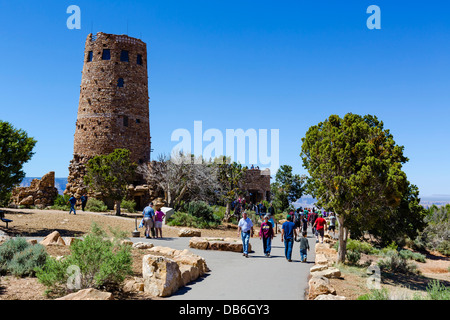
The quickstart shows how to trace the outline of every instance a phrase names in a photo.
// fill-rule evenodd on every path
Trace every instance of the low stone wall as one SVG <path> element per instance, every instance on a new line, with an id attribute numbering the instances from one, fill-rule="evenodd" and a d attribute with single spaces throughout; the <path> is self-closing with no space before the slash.
<path id="1" fill-rule="evenodd" d="M 311 277 L 309 281 L 308 300 L 345 300 L 345 297 L 336 295 L 336 291 L 328 279 L 341 277 L 341 273 L 339 269 L 335 267 L 333 267 L 337 253 L 333 247 L 336 241 L 329 235 L 325 233 L 325 237 L 324 243 L 316 243 L 315 248 L 315 265 L 310 270 L 310 275 Z"/>
<path id="2" fill-rule="evenodd" d="M 191 248 L 203 250 L 210 250 L 227 251 L 238 252 L 243 253 L 243 245 L 241 239 L 233 238 L 225 238 L 203 237 L 192 237 L 189 243 L 189 247 Z M 251 245 L 249 242 L 249 253 L 251 250 Z"/>

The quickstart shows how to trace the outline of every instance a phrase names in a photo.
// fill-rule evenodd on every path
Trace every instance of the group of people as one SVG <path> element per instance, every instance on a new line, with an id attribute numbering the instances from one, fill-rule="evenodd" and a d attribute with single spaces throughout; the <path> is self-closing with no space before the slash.
<path id="1" fill-rule="evenodd" d="M 76 210 L 77 198 L 73 195 L 72 195 L 67 202 L 70 206 L 70 209 L 69 214 L 74 213 L 75 216 L 76 214 Z M 82 211 L 85 211 L 85 209 L 87 202 L 88 198 L 86 194 L 83 194 L 80 198 L 81 203 Z"/>
<path id="2" fill-rule="evenodd" d="M 160 210 L 153 210 L 153 202 L 150 202 L 149 205 L 144 208 L 143 213 L 143 218 L 140 225 L 141 226 L 145 227 L 145 236 L 147 239 L 154 238 L 162 238 L 162 223 L 165 216 L 165 213 Z"/>
<path id="3" fill-rule="evenodd" d="M 335 232 L 335 226 L 336 218 L 334 213 L 329 213 L 330 226 L 327 226 L 327 222 L 324 218 L 324 214 L 315 210 L 298 208 L 296 212 L 292 211 L 287 215 L 286 220 L 281 227 L 281 240 L 284 244 L 285 248 L 285 257 L 290 263 L 292 260 L 292 254 L 294 243 L 299 241 L 301 262 L 306 262 L 307 258 L 307 253 L 310 249 L 309 243 L 307 237 L 307 229 L 310 224 L 312 233 L 316 236 L 316 241 L 323 243 L 324 231 L 329 230 Z M 263 221 L 260 226 L 259 237 L 262 241 L 264 254 L 269 258 L 271 250 L 271 244 L 274 237 L 274 222 L 271 214 L 266 214 Z M 239 220 L 238 227 L 238 232 L 241 237 L 243 244 L 243 256 L 248 257 L 249 240 L 253 235 L 253 223 L 244 210 L 242 219 Z"/>

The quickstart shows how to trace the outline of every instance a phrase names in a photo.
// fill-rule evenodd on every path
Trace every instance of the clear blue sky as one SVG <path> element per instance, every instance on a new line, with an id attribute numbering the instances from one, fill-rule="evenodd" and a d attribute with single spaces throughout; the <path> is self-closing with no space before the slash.
<path id="1" fill-rule="evenodd" d="M 405 155 L 411 160 L 403 167 L 410 181 L 419 186 L 422 196 L 437 194 L 450 194 L 450 124 L 450 4 L 446 1 L 228 1 L 196 0 L 186 1 L 154 0 L 138 1 L 2 1 L 0 7 L 0 75 L 0 119 L 26 131 L 38 141 L 33 158 L 24 167 L 27 177 L 39 177 L 51 170 L 55 171 L 57 177 L 66 177 L 72 156 L 85 38 L 91 31 L 130 35 L 142 39 L 148 45 L 150 116 L 153 155 L 170 152 L 176 143 L 170 140 L 173 131 L 181 127 L 193 132 L 194 121 L 202 120 L 204 129 L 216 128 L 225 133 L 225 129 L 280 129 L 280 164 L 292 165 L 296 173 L 305 174 L 300 157 L 301 140 L 308 128 L 334 114 L 342 116 L 349 112 L 376 115 L 392 133 L 397 143 L 405 147 Z M 67 7 L 73 4 L 81 8 L 81 30 L 70 30 L 66 27 Z M 373 3 L 381 8 L 381 30 L 368 30 L 366 8 Z"/>

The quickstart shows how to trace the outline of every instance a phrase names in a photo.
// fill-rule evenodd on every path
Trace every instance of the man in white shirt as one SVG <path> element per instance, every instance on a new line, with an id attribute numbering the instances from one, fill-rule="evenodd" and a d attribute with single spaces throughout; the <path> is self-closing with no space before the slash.
<path id="1" fill-rule="evenodd" d="M 241 237 L 243 244 L 243 256 L 247 257 L 248 259 L 248 248 L 249 240 L 253 235 L 253 224 L 250 218 L 248 218 L 247 214 L 244 210 L 243 215 L 238 224 L 238 233 Z"/>

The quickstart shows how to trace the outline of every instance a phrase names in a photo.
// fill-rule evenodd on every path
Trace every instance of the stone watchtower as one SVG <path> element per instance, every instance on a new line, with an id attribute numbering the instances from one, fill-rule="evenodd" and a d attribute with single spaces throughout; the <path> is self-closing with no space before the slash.
<path id="1" fill-rule="evenodd" d="M 141 40 L 124 35 L 116 35 L 99 32 L 95 35 L 89 34 L 85 44 L 84 61 L 80 91 L 79 103 L 74 140 L 74 158 L 70 161 L 68 182 L 65 192 L 79 195 L 86 191 L 82 181 L 85 171 L 85 165 L 89 159 L 95 156 L 109 154 L 117 148 L 125 148 L 131 151 L 131 160 L 138 164 L 150 161 L 150 140 L 147 53 L 146 44 Z"/>

